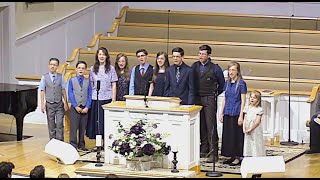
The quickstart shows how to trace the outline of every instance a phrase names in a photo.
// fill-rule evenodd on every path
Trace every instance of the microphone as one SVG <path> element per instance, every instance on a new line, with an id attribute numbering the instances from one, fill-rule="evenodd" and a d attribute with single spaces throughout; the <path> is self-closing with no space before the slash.
<path id="1" fill-rule="evenodd" d="M 97 80 L 97 88 L 96 88 L 98 92 L 100 89 L 100 80 Z"/>

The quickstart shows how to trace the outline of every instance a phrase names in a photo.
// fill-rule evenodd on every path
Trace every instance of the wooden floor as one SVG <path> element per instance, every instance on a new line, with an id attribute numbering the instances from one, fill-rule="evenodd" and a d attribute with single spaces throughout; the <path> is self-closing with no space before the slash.
<path id="1" fill-rule="evenodd" d="M 24 135 L 31 135 L 32 137 L 22 141 L 0 142 L 0 161 L 10 161 L 15 164 L 15 168 L 12 172 L 17 175 L 28 176 L 31 169 L 35 166 L 40 164 L 44 165 L 46 172 L 46 177 L 51 178 L 56 178 L 61 173 L 67 173 L 71 177 L 75 177 L 74 170 L 86 164 L 82 162 L 77 162 L 73 165 L 64 165 L 50 159 L 48 155 L 43 152 L 46 144 L 49 142 L 47 125 L 29 124 L 24 124 Z M 293 178 L 297 177 L 306 178 L 311 178 L 320 177 L 320 154 L 314 154 L 310 155 L 304 155 L 286 164 L 286 172 L 280 175 L 278 174 L 271 174 L 263 175 L 263 177 L 272 177 Z M 4 116 L 0 114 L 0 132 L 4 132 L 3 130 L 9 131 L 9 129 L 13 130 L 15 126 L 14 120 L 8 116 Z M 94 140 L 85 139 L 87 148 L 93 148 L 95 144 Z M 221 178 L 240 178 L 240 175 L 230 174 L 225 173 Z M 205 178 L 207 177 L 203 171 L 196 177 Z M 66 142 L 68 142 L 68 134 L 66 134 Z M 308 144 L 298 145 L 301 146 L 308 146 Z"/>

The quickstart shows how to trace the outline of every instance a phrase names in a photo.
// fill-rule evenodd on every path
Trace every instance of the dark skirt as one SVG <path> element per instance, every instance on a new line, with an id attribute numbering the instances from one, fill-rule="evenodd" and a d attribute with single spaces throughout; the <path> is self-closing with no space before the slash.
<path id="1" fill-rule="evenodd" d="M 243 127 L 238 125 L 238 117 L 240 116 L 232 116 L 224 115 L 223 120 L 222 142 L 221 153 L 222 156 L 231 157 L 243 157 L 243 152 L 244 136 L 242 128 Z"/>
<path id="2" fill-rule="evenodd" d="M 320 125 L 315 122 L 314 119 L 315 118 L 317 118 L 317 115 L 316 115 L 311 118 L 310 127 L 310 148 L 311 150 L 316 152 L 320 152 L 320 138 L 319 140 L 320 134 Z"/>
<path id="3" fill-rule="evenodd" d="M 86 131 L 86 136 L 90 139 L 95 139 L 96 137 L 96 135 L 102 135 L 102 139 L 104 136 L 104 111 L 102 107 L 101 107 L 102 105 L 110 103 L 112 100 L 110 99 L 108 100 L 102 100 L 96 101 L 98 100 L 92 100 L 91 108 L 89 109 L 88 120 Z M 97 120 L 98 118 L 98 106 L 99 108 L 99 120 Z"/>

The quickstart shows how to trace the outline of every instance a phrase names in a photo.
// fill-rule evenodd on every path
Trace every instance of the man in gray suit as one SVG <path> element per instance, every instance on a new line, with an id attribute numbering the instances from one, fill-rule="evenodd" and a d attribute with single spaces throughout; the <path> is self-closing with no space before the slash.
<path id="1" fill-rule="evenodd" d="M 61 74 L 57 73 L 56 71 L 59 65 L 59 60 L 56 58 L 51 58 L 49 61 L 49 72 L 43 75 L 40 82 L 39 88 L 41 92 L 41 110 L 44 114 L 45 111 L 47 115 L 47 120 L 49 132 L 49 136 L 50 140 L 54 138 L 61 141 L 64 141 L 64 115 L 68 108 L 68 103 L 65 88 L 66 84 L 64 78 Z M 64 103 L 62 100 L 63 97 Z"/>

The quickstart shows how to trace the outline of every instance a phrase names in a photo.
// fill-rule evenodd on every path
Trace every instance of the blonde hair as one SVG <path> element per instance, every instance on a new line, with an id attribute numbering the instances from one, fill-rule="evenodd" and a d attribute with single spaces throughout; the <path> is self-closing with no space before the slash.
<path id="1" fill-rule="evenodd" d="M 253 93 L 254 94 L 258 101 L 258 102 L 257 106 L 261 107 L 261 95 L 260 91 L 256 90 L 254 90 L 250 93 L 250 97 Z"/>
<path id="2" fill-rule="evenodd" d="M 240 65 L 239 63 L 235 61 L 231 61 L 228 66 L 228 70 L 233 66 L 235 66 L 237 70 L 237 76 L 236 89 L 234 90 L 237 90 L 240 80 L 243 79 L 241 74 L 241 70 Z M 228 81 L 231 82 L 231 77 L 230 79 L 229 71 L 228 73 Z M 227 87 L 226 90 L 228 87 L 227 85 Z"/>

